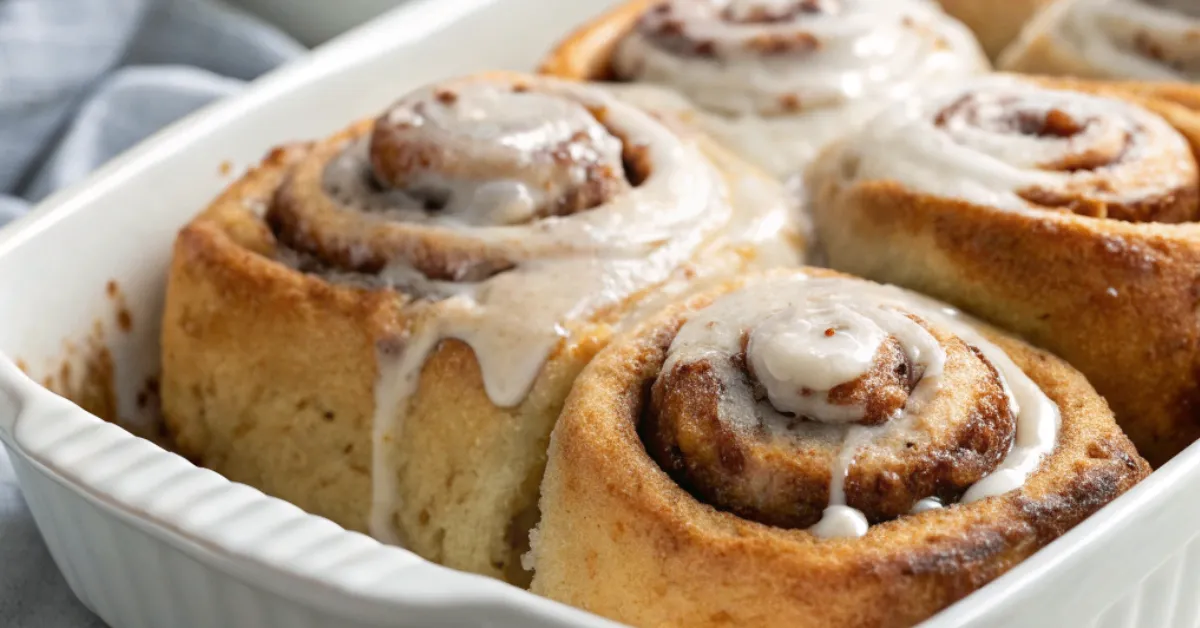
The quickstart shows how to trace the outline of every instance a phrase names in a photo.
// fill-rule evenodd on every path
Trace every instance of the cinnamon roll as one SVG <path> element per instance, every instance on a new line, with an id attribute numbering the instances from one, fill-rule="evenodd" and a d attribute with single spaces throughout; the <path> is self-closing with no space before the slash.
<path id="1" fill-rule="evenodd" d="M 647 108 L 680 111 L 710 134 L 780 176 L 796 174 L 821 146 L 868 118 L 886 97 L 912 93 L 921 84 L 973 74 L 989 68 L 978 45 L 967 29 L 924 0 L 633 0 L 587 24 L 560 44 L 543 62 L 542 72 L 569 78 L 629 83 L 622 95 Z"/>
<path id="2" fill-rule="evenodd" d="M 977 38 L 989 58 L 994 59 L 1020 34 L 1024 25 L 1042 8 L 1055 0 L 950 0 L 938 0 L 944 11 L 970 28 Z"/>
<path id="3" fill-rule="evenodd" d="M 163 327 L 163 410 L 177 449 L 201 464 L 354 529 L 453 567 L 519 582 L 526 578 L 515 558 L 525 549 L 551 429 L 575 375 L 615 331 L 637 319 L 649 303 L 726 273 L 797 262 L 802 244 L 780 184 L 698 136 L 680 132 L 596 87 L 522 75 L 490 74 L 449 81 L 414 91 L 375 120 L 360 122 L 326 140 L 281 148 L 234 185 L 179 234 L 170 273 Z"/>
<path id="4" fill-rule="evenodd" d="M 542 519 L 532 539 L 533 591 L 632 625 L 911 626 L 995 578 L 1121 494 L 1150 472 L 1102 400 L 1079 373 L 1049 354 L 967 319 L 948 306 L 911 292 L 827 271 L 810 269 L 734 281 L 670 308 L 606 348 L 581 375 L 554 432 L 542 494 Z"/>
<path id="5" fill-rule="evenodd" d="M 1141 87 L 1078 81 L 1058 82 L 998 76 L 935 93 L 887 111 L 854 136 L 829 150 L 809 173 L 814 221 L 831 267 L 906 286 L 940 297 L 1024 336 L 1059 355 L 1083 372 L 1112 406 L 1120 423 L 1146 458 L 1159 465 L 1200 436 L 1200 323 L 1196 309 L 1200 277 L 1200 181 L 1195 154 L 1200 144 L 1200 115 L 1176 103 L 1152 97 Z"/>
<path id="6" fill-rule="evenodd" d="M 1177 81 L 1196 82 L 1200 77 L 1200 5 L 1191 0 L 1059 0 L 1045 8 L 1028 24 L 1021 36 L 999 58 L 1000 69 L 1037 74 L 1066 75 L 1094 78 L 1118 78 L 1154 81 Z"/>

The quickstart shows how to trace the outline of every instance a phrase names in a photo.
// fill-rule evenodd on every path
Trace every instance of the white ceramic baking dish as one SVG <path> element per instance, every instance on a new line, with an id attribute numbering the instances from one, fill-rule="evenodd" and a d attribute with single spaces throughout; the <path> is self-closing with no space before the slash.
<path id="1" fill-rule="evenodd" d="M 9 359 L 0 360 L 0 438 L 11 453 L 22 487 L 54 558 L 78 597 L 115 628 L 274 626 L 605 626 L 607 622 L 489 579 L 453 572 L 339 527 L 190 463 L 93 416 L 39 386 Z M 99 340 L 111 350 L 121 415 L 139 421 L 138 388 L 157 368 L 158 321 L 171 242 L 176 232 L 239 171 L 277 143 L 320 136 L 380 108 L 412 86 L 449 75 L 490 68 L 527 69 L 556 37 L 605 4 L 555 0 L 417 0 L 260 81 L 243 95 L 194 115 L 128 153 L 76 188 L 61 193 L 0 235 L 0 350 L 37 377 L 58 367 L 69 346 Z M 1194 543 L 1200 517 L 1200 448 L 1194 446 L 1126 495 L 1000 579 L 929 621 L 927 626 L 1197 626 L 1200 622 L 1200 543 Z M 111 280 L 119 287 L 119 309 L 105 287 Z"/>

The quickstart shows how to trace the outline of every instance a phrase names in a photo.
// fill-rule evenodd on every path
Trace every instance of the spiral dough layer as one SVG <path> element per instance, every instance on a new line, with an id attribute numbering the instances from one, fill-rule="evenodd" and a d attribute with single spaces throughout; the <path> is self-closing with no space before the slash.
<path id="1" fill-rule="evenodd" d="M 615 80 L 626 84 L 621 93 L 628 100 L 654 110 L 683 110 L 709 133 L 753 159 L 777 175 L 795 175 L 819 147 L 870 117 L 887 98 L 903 96 L 922 84 L 984 71 L 988 65 L 970 32 L 926 0 L 633 0 L 575 34 L 560 46 L 545 63 L 545 72 L 575 78 Z M 611 55 L 601 64 L 595 55 Z"/>
<path id="2" fill-rule="evenodd" d="M 838 105 L 860 98 L 878 98 L 907 90 L 925 78 L 959 71 L 973 63 L 974 42 L 963 28 L 920 0 L 793 0 L 784 2 L 756 0 L 668 0 L 649 10 L 616 50 L 612 68 L 618 79 L 666 85 L 677 89 L 703 108 L 729 115 L 781 115 Z"/>
<path id="3" fill-rule="evenodd" d="M 1103 78 L 1124 78 L 1157 81 L 1176 81 L 1195 82 L 1200 78 L 1200 6 L 1191 0 L 1063 0 L 1048 7 L 1027 27 L 1022 37 L 1000 56 L 999 67 L 1006 70 Z"/>
<path id="4" fill-rule="evenodd" d="M 954 502 L 966 493 L 973 500 L 1017 487 L 1055 445 L 1058 410 L 1002 353 L 938 303 L 859 280 L 812 278 L 766 283 L 724 296 L 692 317 L 676 335 L 654 388 L 644 433 L 650 453 L 684 485 L 713 504 L 750 519 L 781 527 L 813 527 L 819 536 L 863 535 L 867 523 L 897 518 L 918 506 Z"/>
<path id="5" fill-rule="evenodd" d="M 928 194 L 1009 210 L 1046 209 L 1135 222 L 1187 222 L 1197 218 L 1197 164 L 1187 140 L 1163 118 L 1135 104 L 1117 99 L 1065 90 L 1050 89 L 1018 78 L 998 76 L 943 90 L 884 113 L 834 151 L 836 166 L 814 168 L 823 184 L 834 178 L 846 186 L 856 181 L 891 180 Z"/>

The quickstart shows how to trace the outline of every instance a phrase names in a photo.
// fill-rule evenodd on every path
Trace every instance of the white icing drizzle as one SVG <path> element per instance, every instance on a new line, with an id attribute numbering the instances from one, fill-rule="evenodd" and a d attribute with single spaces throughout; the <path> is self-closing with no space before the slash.
<path id="1" fill-rule="evenodd" d="M 859 421 L 863 415 L 863 407 L 830 404 L 828 392 L 838 385 L 858 379 L 869 370 L 884 340 L 890 335 L 897 338 L 911 362 L 919 367 L 923 375 L 920 386 L 913 393 L 918 400 L 939 385 L 945 357 L 936 340 L 929 332 L 900 312 L 892 309 L 863 309 L 859 303 L 848 303 L 833 299 L 829 302 L 806 301 L 793 308 L 777 312 L 758 323 L 751 331 L 747 351 L 747 358 L 758 380 L 766 387 L 771 404 L 778 410 L 833 423 L 849 423 Z M 918 411 L 916 400 L 905 407 L 907 411 Z"/>
<path id="2" fill-rule="evenodd" d="M 762 184 L 722 176 L 749 174 L 741 170 L 731 173 L 718 170 L 698 146 L 677 136 L 653 118 L 592 86 L 531 77 L 524 80 L 535 90 L 573 100 L 605 111 L 604 123 L 628 144 L 642 146 L 651 169 L 645 180 L 594 208 L 569 215 L 542 219 L 519 225 L 457 224 L 443 227 L 509 252 L 517 266 L 478 282 L 417 281 L 447 299 L 409 304 L 413 320 L 396 352 L 388 342 L 381 345 L 374 423 L 373 498 L 369 529 L 377 539 L 400 544 L 393 521 L 399 507 L 398 470 L 393 454 L 395 441 L 403 437 L 404 417 L 427 358 L 443 339 L 454 338 L 469 344 L 479 362 L 487 395 L 499 407 L 514 407 L 524 400 L 552 350 L 571 333 L 571 324 L 609 305 L 618 304 L 641 290 L 671 279 L 683 263 L 732 240 L 774 251 L 783 235 L 792 229 L 782 188 L 760 176 Z M 414 285 L 411 271 L 400 262 L 381 273 L 405 285 Z M 479 111 L 474 124 L 485 125 L 491 110 Z M 474 215 L 488 208 L 466 207 L 459 215 Z M 507 142 L 501 134 L 488 136 L 488 141 Z M 776 263 L 774 254 L 764 262 Z"/>
<path id="3" fill-rule="evenodd" d="M 989 67 L 976 41 L 965 27 L 925 0 L 844 0 L 814 3 L 825 12 L 797 11 L 788 18 L 765 23 L 727 20 L 722 12 L 745 19 L 756 10 L 784 16 L 802 1 L 768 2 L 761 0 L 672 0 L 669 15 L 693 42 L 711 42 L 709 58 L 663 46 L 653 34 L 637 28 L 618 46 L 613 62 L 618 75 L 633 82 L 672 88 L 681 96 L 629 86 L 624 97 L 650 109 L 689 110 L 696 123 L 722 142 L 750 156 L 778 177 L 797 172 L 826 144 L 868 120 L 886 100 L 913 93 L 919 85 L 982 72 Z M 792 51 L 772 53 L 753 49 L 751 42 L 765 38 L 810 38 L 813 43 Z"/>
<path id="4" fill-rule="evenodd" d="M 864 536 L 869 529 L 869 523 L 861 511 L 845 505 L 831 505 L 826 508 L 820 521 L 809 530 L 820 538 L 854 538 Z"/>
<path id="5" fill-rule="evenodd" d="M 857 454 L 861 447 L 870 441 L 874 431 L 880 429 L 854 425 L 847 428 L 842 445 L 831 469 L 830 491 L 829 504 L 822 513 L 822 518 L 810 530 L 820 538 L 852 538 L 864 535 L 869 528 L 868 520 L 862 512 L 846 504 L 845 483 Z"/>
<path id="6" fill-rule="evenodd" d="M 995 76 L 975 79 L 964 85 L 940 88 L 924 98 L 911 99 L 888 108 L 857 133 L 847 138 L 827 161 L 813 167 L 814 174 L 829 171 L 846 182 L 869 180 L 895 180 L 914 190 L 984 206 L 1017 211 L 1036 207 L 1017 192 L 1034 189 L 1072 193 L 1112 202 L 1128 202 L 1190 186 L 1197 176 L 1196 164 L 1186 139 L 1161 117 L 1134 104 L 1116 99 L 1042 87 L 1014 77 Z M 1021 113 L 1040 120 L 1052 111 L 1063 113 L 1084 126 L 1079 132 L 1068 137 L 1023 134 L 1012 126 Z M 1113 162 L 1094 168 L 1054 170 L 1045 167 L 1091 151 L 1115 153 Z M 970 108 L 946 115 L 939 125 L 939 114 L 970 98 Z"/>
<path id="7" fill-rule="evenodd" d="M 932 497 L 928 497 L 920 500 L 914 505 L 911 511 L 912 514 L 919 514 L 925 512 L 944 508 L 944 504 L 936 498 Z"/>
<path id="8" fill-rule="evenodd" d="M 911 418 L 941 389 L 945 352 L 928 331 L 903 313 L 911 313 L 977 347 L 999 373 L 1017 422 L 1013 446 L 993 472 L 969 488 L 961 501 L 970 502 L 1018 489 L 1056 444 L 1060 421 L 1058 409 L 1045 394 L 1001 349 L 977 332 L 971 320 L 942 303 L 911 292 L 858 279 L 798 277 L 765 280 L 723 296 L 690 317 L 673 340 L 662 371 L 670 371 L 676 364 L 708 361 L 722 378 L 739 377 L 728 357 L 740 352 L 745 332 L 751 335 L 745 350 L 759 383 L 765 387 L 774 409 L 752 413 L 721 411 L 722 421 L 761 421 L 768 432 L 842 443 L 831 470 L 830 501 L 822 519 L 811 531 L 821 537 L 849 537 L 865 535 L 868 522 L 862 513 L 846 505 L 844 482 L 860 450 L 889 434 L 920 429 Z M 872 358 L 887 336 L 896 337 L 921 377 L 900 415 L 876 427 L 847 423 L 862 418 L 863 407 L 847 409 L 803 400 L 794 392 L 801 388 L 819 392 L 863 376 L 871 368 Z M 810 420 L 798 423 L 784 419 L 779 411 L 797 410 Z M 750 400 L 735 393 L 723 395 L 721 404 L 747 404 Z M 934 508 L 937 500 L 923 500 L 914 507 L 914 513 Z M 735 425 L 743 429 L 757 429 L 757 424 Z"/>
<path id="9" fill-rule="evenodd" d="M 1001 60 L 1001 66 L 1011 65 L 1023 54 L 1039 54 L 1027 47 L 1039 37 L 1051 38 L 1052 45 L 1082 64 L 1091 76 L 1168 81 L 1200 81 L 1200 6 L 1192 0 L 1064 0 L 1051 6 Z"/>

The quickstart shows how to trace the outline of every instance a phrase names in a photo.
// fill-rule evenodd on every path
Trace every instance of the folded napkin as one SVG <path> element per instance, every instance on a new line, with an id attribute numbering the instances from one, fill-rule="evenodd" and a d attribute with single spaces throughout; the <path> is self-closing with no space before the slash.
<path id="1" fill-rule="evenodd" d="M 239 91 L 244 82 L 304 52 L 301 46 L 273 28 L 212 0 L 0 0 L 0 163 L 0 225 L 28 211 L 29 206 L 61 187 L 77 182 L 102 163 L 171 122 L 212 101 Z M 42 542 L 19 492 L 6 453 L 0 447 L 0 626 L 7 628 L 67 628 L 104 626 L 71 595 Z"/>

